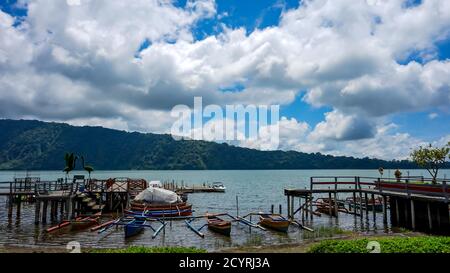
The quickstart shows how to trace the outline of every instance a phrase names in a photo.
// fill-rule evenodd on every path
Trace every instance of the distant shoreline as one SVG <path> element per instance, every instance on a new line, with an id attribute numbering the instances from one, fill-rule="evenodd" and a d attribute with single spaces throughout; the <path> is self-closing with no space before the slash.
<path id="1" fill-rule="evenodd" d="M 336 170 L 338 171 L 347 170 L 376 171 L 376 169 L 370 168 L 343 168 L 339 169 L 333 168 L 319 168 L 315 169 L 205 169 L 201 170 L 195 169 L 119 169 L 115 170 L 101 169 L 96 169 L 95 172 L 118 172 L 141 171 L 165 171 L 169 172 L 174 171 L 306 171 L 325 170 L 329 171 Z M 34 170 L 10 169 L 0 169 L 0 172 L 59 172 L 63 173 L 63 170 L 51 170 L 41 169 L 43 170 L 38 169 Z M 416 168 L 399 168 L 397 169 L 404 170 L 423 170 L 424 172 L 428 171 L 426 169 Z M 397 168 L 386 168 L 385 167 L 384 171 L 389 170 L 396 170 Z M 450 168 L 442 168 L 438 170 L 450 170 Z M 85 172 L 82 170 L 76 170 L 72 172 Z"/>

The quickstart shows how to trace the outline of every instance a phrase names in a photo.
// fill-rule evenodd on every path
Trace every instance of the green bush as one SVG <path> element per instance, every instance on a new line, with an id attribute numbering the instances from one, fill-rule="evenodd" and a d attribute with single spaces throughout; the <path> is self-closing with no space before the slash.
<path id="1" fill-rule="evenodd" d="M 425 236 L 423 237 L 397 238 L 382 238 L 347 240 L 329 240 L 321 242 L 318 244 L 311 247 L 308 252 L 311 253 L 368 253 L 371 251 L 367 249 L 367 245 L 371 240 L 380 243 L 381 253 L 450 253 L 450 237 L 445 237 Z"/>
<path id="2" fill-rule="evenodd" d="M 206 253 L 206 250 L 196 248 L 192 247 L 151 247 L 135 246 L 131 246 L 131 247 L 116 249 L 94 249 L 87 252 L 94 253 Z"/>

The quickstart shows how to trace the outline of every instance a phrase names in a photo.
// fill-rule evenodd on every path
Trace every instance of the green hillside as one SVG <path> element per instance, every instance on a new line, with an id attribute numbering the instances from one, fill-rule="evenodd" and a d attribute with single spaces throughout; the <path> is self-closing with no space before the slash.
<path id="1" fill-rule="evenodd" d="M 97 127 L 77 127 L 59 123 L 50 123 L 38 121 L 16 120 L 0 120 L 0 169 L 7 170 L 56 170 L 63 169 L 64 165 L 63 155 L 67 152 L 73 152 L 86 157 L 88 163 L 97 169 L 110 170 L 149 169 L 173 170 L 234 169 L 376 169 L 381 166 L 385 168 L 416 168 L 415 164 L 408 161 L 386 161 L 366 158 L 358 159 L 351 157 L 337 157 L 319 154 L 309 154 L 291 151 L 260 151 L 211 142 L 187 140 L 177 141 L 168 135 L 134 133 Z"/>

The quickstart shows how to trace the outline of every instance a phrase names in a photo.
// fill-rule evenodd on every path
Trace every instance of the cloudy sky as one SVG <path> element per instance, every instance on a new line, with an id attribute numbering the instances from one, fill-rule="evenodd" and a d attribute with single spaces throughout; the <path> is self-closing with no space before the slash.
<path id="1" fill-rule="evenodd" d="M 244 0 L 132 0 L 0 0 L 0 118 L 31 119 L 66 122 L 76 125 L 95 125 L 132 131 L 168 133 L 174 121 L 169 112 L 177 104 L 193 104 L 193 96 L 202 96 L 204 104 L 279 104 L 281 108 L 280 133 L 282 149 L 362 157 L 368 156 L 387 159 L 407 157 L 413 147 L 429 142 L 439 145 L 450 140 L 450 1 L 430 0 Z M 243 141 L 241 146 L 258 147 L 255 143 Z"/>

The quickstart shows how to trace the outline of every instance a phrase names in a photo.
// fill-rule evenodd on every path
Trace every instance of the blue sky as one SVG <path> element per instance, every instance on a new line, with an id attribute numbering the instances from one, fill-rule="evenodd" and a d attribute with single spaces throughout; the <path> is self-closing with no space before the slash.
<path id="1" fill-rule="evenodd" d="M 0 0 L 0 10 L 10 16 L 14 22 L 1 38 L 19 44 L 3 49 L 10 65 L 2 66 L 0 57 L 0 70 L 12 78 L 6 84 L 19 77 L 15 70 L 35 74 L 23 75 L 30 87 L 16 91 L 32 90 L 38 95 L 8 96 L 1 103 L 9 103 L 0 114 L 4 118 L 30 118 L 61 121 L 79 125 L 102 125 L 119 129 L 155 132 L 166 132 L 172 121 L 168 118 L 160 118 L 175 104 L 193 99 L 188 94 L 200 95 L 212 103 L 256 103 L 280 104 L 281 116 L 286 118 L 286 149 L 313 152 L 389 158 L 403 158 L 406 152 L 391 152 L 396 147 L 406 147 L 431 142 L 439 145 L 450 138 L 450 108 L 446 102 L 450 97 L 449 73 L 450 41 L 448 17 L 435 18 L 432 8 L 441 8 L 441 14 L 449 13 L 444 4 L 434 0 L 398 0 L 383 4 L 392 7 L 378 10 L 370 6 L 370 1 L 361 0 L 350 6 L 343 1 L 313 2 L 310 6 L 302 6 L 298 0 L 259 0 L 255 1 L 221 0 L 178 0 L 163 8 L 150 1 L 139 0 L 127 9 L 114 1 L 97 1 L 95 8 L 103 6 L 100 13 L 92 12 L 93 1 L 67 0 L 78 4 L 63 6 L 41 0 L 30 0 L 36 3 L 31 19 L 26 8 L 18 7 L 17 1 Z M 81 100 L 80 92 L 90 96 L 92 103 L 80 107 L 74 102 L 69 106 L 53 104 L 52 110 L 35 110 L 27 99 L 57 98 L 51 88 L 59 89 L 64 84 L 77 89 L 74 101 Z M 367 16 L 375 16 L 377 24 L 367 37 L 361 29 Z M 101 111 L 101 105 L 105 106 L 124 102 L 122 110 Z M 207 39 L 224 35 L 230 40 L 215 39 L 205 46 Z M 126 40 L 127 44 L 118 48 L 111 48 L 116 42 Z M 140 67 L 128 64 L 133 58 L 138 60 Z M 392 142 L 392 147 L 382 147 L 384 140 Z M 95 68 L 96 75 L 87 72 L 86 67 Z M 0 82 L 0 91 L 10 88 Z M 425 20 L 413 20 L 416 13 Z M 72 36 L 80 30 L 84 31 L 80 37 Z M 271 74 L 265 74 L 263 67 L 270 68 Z M 20 27 L 21 21 L 27 22 L 27 28 Z M 100 61 L 98 51 L 106 54 Z M 284 27 L 279 24 L 283 17 L 286 21 Z M 240 28 L 245 29 L 244 36 L 238 33 Z M 352 27 L 356 34 L 345 32 Z M 95 101 L 96 96 L 109 99 Z M 400 22 L 395 18 L 409 18 Z M 318 22 L 327 21 L 328 27 Z M 86 27 L 95 22 L 95 27 Z M 24 54 L 14 55 L 22 50 Z"/>

